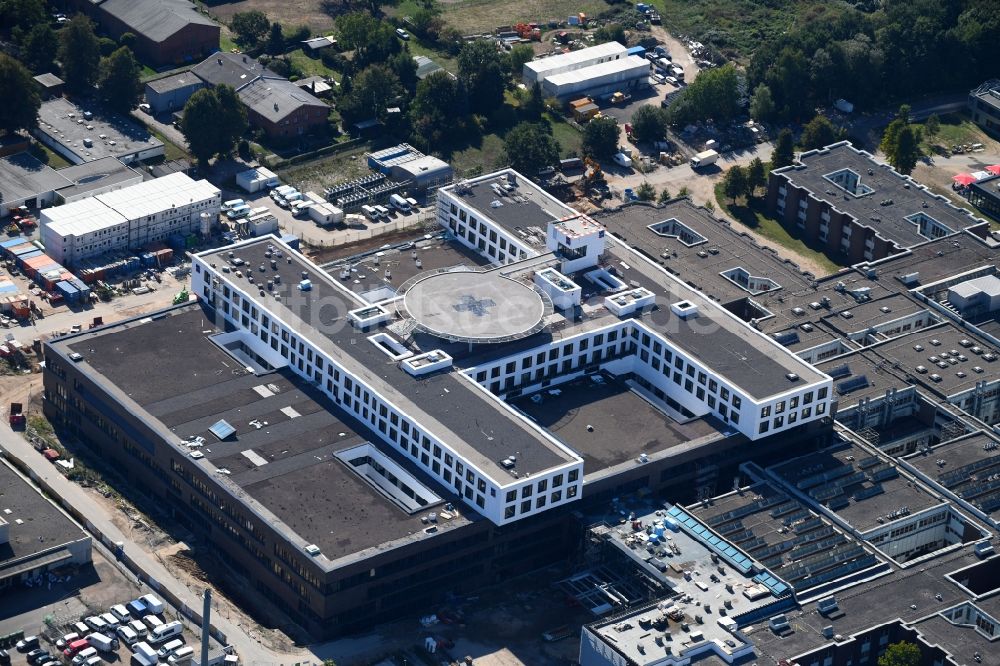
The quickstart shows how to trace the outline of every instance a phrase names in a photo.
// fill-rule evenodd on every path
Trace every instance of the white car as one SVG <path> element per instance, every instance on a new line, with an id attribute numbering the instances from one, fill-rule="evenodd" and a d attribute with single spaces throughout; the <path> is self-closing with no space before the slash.
<path id="1" fill-rule="evenodd" d="M 680 84 L 678 80 L 678 79 L 673 76 L 668 76 L 664 78 L 666 82 L 674 86 L 679 86 Z"/>
<path id="2" fill-rule="evenodd" d="M 632 161 L 630 157 L 621 152 L 614 154 L 613 160 L 617 164 L 625 168 L 630 168 L 632 165 Z"/>

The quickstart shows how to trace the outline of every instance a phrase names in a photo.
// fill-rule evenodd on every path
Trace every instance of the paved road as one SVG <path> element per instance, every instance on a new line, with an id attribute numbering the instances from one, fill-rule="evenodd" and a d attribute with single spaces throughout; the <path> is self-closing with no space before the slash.
<path id="1" fill-rule="evenodd" d="M 19 433 L 14 433 L 5 422 L 0 424 L 0 446 L 13 457 L 21 461 L 31 469 L 35 477 L 42 479 L 56 492 L 59 497 L 86 517 L 88 530 L 93 526 L 98 531 L 106 535 L 114 542 L 123 542 L 125 552 L 151 578 L 156 580 L 190 607 L 200 611 L 203 602 L 197 595 L 175 579 L 167 569 L 151 555 L 135 544 L 113 524 L 103 507 L 82 488 L 64 477 L 27 442 Z M 212 623 L 226 635 L 230 643 L 235 646 L 244 664 L 259 665 L 300 662 L 309 660 L 313 656 L 305 651 L 300 654 L 277 654 L 259 643 L 257 639 L 218 613 L 213 613 Z"/>

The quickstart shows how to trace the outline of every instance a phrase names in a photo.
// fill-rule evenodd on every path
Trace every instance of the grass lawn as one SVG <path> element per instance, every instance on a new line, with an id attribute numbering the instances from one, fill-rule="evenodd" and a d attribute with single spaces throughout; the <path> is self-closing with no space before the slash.
<path id="1" fill-rule="evenodd" d="M 225 52 L 230 52 L 238 47 L 227 27 L 222 26 L 220 33 L 220 49 Z"/>
<path id="2" fill-rule="evenodd" d="M 348 152 L 339 153 L 300 165 L 294 165 L 277 171 L 283 182 L 296 184 L 302 191 L 313 190 L 319 191 L 323 188 L 342 181 L 355 179 L 369 172 L 364 155 L 372 147 L 364 146 Z"/>
<path id="3" fill-rule="evenodd" d="M 922 148 L 926 154 L 935 154 L 934 145 L 943 146 L 950 150 L 952 145 L 980 143 L 989 144 L 993 141 L 964 114 L 948 114 L 940 118 L 939 131 L 932 137 L 927 137 L 924 123 L 913 123 L 920 128 L 923 134 Z"/>
<path id="4" fill-rule="evenodd" d="M 165 147 L 165 158 L 167 161 L 179 159 L 190 159 L 190 154 L 183 148 L 173 143 L 165 136 L 154 129 L 149 128 L 149 131 L 161 141 L 162 141 Z"/>
<path id="5" fill-rule="evenodd" d="M 286 56 L 295 68 L 302 72 L 302 79 L 313 76 L 330 77 L 335 79 L 339 79 L 335 72 L 324 65 L 321 59 L 317 58 L 310 58 L 301 48 L 287 53 Z"/>
<path id="6" fill-rule="evenodd" d="M 554 137 L 560 145 L 560 157 L 564 158 L 580 156 L 582 144 L 582 133 L 569 123 L 552 118 L 550 114 L 545 114 L 551 125 Z"/>
<path id="7" fill-rule="evenodd" d="M 422 55 L 430 58 L 447 71 L 457 74 L 458 70 L 457 59 L 452 57 L 445 52 L 438 50 L 426 45 L 421 41 L 414 37 L 408 43 L 408 47 L 412 55 Z"/>
<path id="8" fill-rule="evenodd" d="M 29 150 L 30 153 L 40 161 L 54 169 L 58 169 L 71 166 L 70 162 L 44 145 L 36 141 L 32 141 Z"/>
<path id="9" fill-rule="evenodd" d="M 492 31 L 495 27 L 522 22 L 546 22 L 550 20 L 558 20 L 565 21 L 568 16 L 582 12 L 590 16 L 595 15 L 610 6 L 602 0 L 460 0 L 456 2 L 442 3 L 442 18 L 448 23 L 464 34 L 483 33 Z"/>
<path id="10" fill-rule="evenodd" d="M 762 202 L 757 200 L 746 203 L 732 204 L 730 200 L 723 192 L 723 186 L 721 182 L 715 186 L 715 196 L 719 207 L 735 220 L 751 229 L 757 234 L 786 248 L 798 255 L 810 260 L 830 274 L 849 264 L 843 263 L 821 251 L 811 247 L 802 240 L 790 234 L 777 219 L 771 217 L 764 212 Z"/>
<path id="11" fill-rule="evenodd" d="M 478 145 L 469 147 L 453 153 L 449 160 L 455 170 L 456 178 L 465 177 L 487 172 L 497 165 L 503 151 L 503 140 L 497 133 L 484 135 Z"/>

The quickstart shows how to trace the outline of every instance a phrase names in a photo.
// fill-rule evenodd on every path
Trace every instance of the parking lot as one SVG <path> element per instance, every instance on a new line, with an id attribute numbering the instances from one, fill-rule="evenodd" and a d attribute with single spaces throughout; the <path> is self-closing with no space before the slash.
<path id="1" fill-rule="evenodd" d="M 31 605 L 35 607 L 0 623 L 0 629 L 6 634 L 12 631 L 24 631 L 24 637 L 17 645 L 6 649 L 12 666 L 28 665 L 35 666 L 99 666 L 105 663 L 133 663 L 150 666 L 163 662 L 173 666 L 186 666 L 200 647 L 198 636 L 180 619 L 178 614 L 153 594 L 128 581 L 109 563 L 96 554 L 93 571 L 81 573 L 86 577 L 87 586 L 62 598 L 50 599 L 61 590 L 40 590 L 16 594 L 16 606 Z"/>

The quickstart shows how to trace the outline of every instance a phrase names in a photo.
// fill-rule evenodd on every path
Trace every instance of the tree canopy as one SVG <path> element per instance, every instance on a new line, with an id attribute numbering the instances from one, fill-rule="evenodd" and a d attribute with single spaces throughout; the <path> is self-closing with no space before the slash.
<path id="1" fill-rule="evenodd" d="M 275 22 L 270 25 L 267 39 L 264 46 L 265 52 L 271 55 L 279 55 L 285 52 L 285 39 L 281 23 Z"/>
<path id="2" fill-rule="evenodd" d="M 123 46 L 101 61 L 98 84 L 100 98 L 107 107 L 125 114 L 137 106 L 143 94 L 143 86 L 141 80 L 141 67 L 129 48 Z"/>
<path id="3" fill-rule="evenodd" d="M 640 141 L 647 142 L 659 141 L 665 138 L 667 127 L 667 112 L 659 106 L 643 105 L 636 110 L 631 119 L 633 137 Z"/>
<path id="4" fill-rule="evenodd" d="M 754 157 L 746 168 L 747 184 L 747 194 L 751 197 L 755 196 L 756 190 L 767 185 L 767 175 L 766 168 L 759 157 Z"/>
<path id="5" fill-rule="evenodd" d="M 35 25 L 24 36 L 21 42 L 21 57 L 24 63 L 34 72 L 38 74 L 49 72 L 54 69 L 54 60 L 59 47 L 59 41 L 55 33 L 46 21 Z"/>
<path id="6" fill-rule="evenodd" d="M 774 100 L 769 87 L 766 84 L 762 83 L 755 88 L 751 97 L 749 110 L 751 118 L 759 122 L 765 122 L 773 119 L 775 112 Z"/>
<path id="7" fill-rule="evenodd" d="M 548 126 L 537 123 L 521 122 L 508 132 L 504 141 L 505 158 L 512 168 L 526 176 L 533 177 L 543 168 L 558 164 L 559 150 L 557 143 L 551 134 Z"/>
<path id="8" fill-rule="evenodd" d="M 775 169 L 791 165 L 794 160 L 794 139 L 790 130 L 786 128 L 779 132 L 772 155 L 771 164 L 771 168 Z"/>
<path id="9" fill-rule="evenodd" d="M 726 196 L 730 198 L 733 202 L 738 198 L 748 193 L 748 186 L 747 173 L 741 166 L 735 165 L 726 171 L 723 181 L 723 190 Z"/>
<path id="10" fill-rule="evenodd" d="M 463 46 L 458 56 L 459 79 L 468 93 L 472 112 L 488 115 L 502 105 L 505 85 L 505 79 L 500 56 L 493 41 L 484 39 L 470 42 Z"/>
<path id="11" fill-rule="evenodd" d="M 917 645 L 909 642 L 902 641 L 888 646 L 885 652 L 878 659 L 877 666 L 918 666 L 921 662 L 921 651 Z"/>
<path id="12" fill-rule="evenodd" d="M 740 112 L 740 77 L 732 63 L 721 67 L 701 72 L 693 82 L 681 91 L 678 97 L 668 109 L 671 124 L 679 125 L 712 119 L 718 122 L 728 122 Z"/>
<path id="13" fill-rule="evenodd" d="M 417 84 L 416 91 L 410 109 L 410 117 L 414 133 L 422 147 L 429 149 L 438 149 L 451 146 L 462 132 L 458 130 L 468 113 L 468 100 L 458 81 L 443 70 L 433 73 Z"/>
<path id="14" fill-rule="evenodd" d="M 342 117 L 348 124 L 373 118 L 385 120 L 387 116 L 387 108 L 395 105 L 402 94 L 402 87 L 396 75 L 386 66 L 376 64 L 368 67 L 359 73 L 352 81 L 350 92 L 342 94 L 338 106 Z"/>
<path id="15" fill-rule="evenodd" d="M 400 51 L 400 41 L 396 36 L 391 25 L 363 12 L 354 12 L 337 17 L 336 24 L 340 41 L 344 48 L 355 51 L 352 63 L 357 71 L 371 64 L 383 63 L 392 55 Z"/>
<path id="16" fill-rule="evenodd" d="M 225 84 L 213 88 L 203 89 L 194 93 L 184 107 L 180 128 L 188 142 L 191 152 L 200 163 L 205 164 L 215 155 L 226 155 L 232 151 L 240 137 L 246 132 L 247 124 L 246 111 L 233 88 Z"/>
<path id="17" fill-rule="evenodd" d="M 619 138 L 619 128 L 617 123 L 613 118 L 603 117 L 592 120 L 584 127 L 582 145 L 583 154 L 599 159 L 606 159 L 611 157 L 617 150 Z"/>
<path id="18" fill-rule="evenodd" d="M 244 12 L 238 12 L 233 15 L 229 27 L 236 36 L 236 41 L 245 46 L 254 47 L 268 32 L 270 28 L 270 22 L 265 14 L 257 9 Z"/>
<path id="19" fill-rule="evenodd" d="M 46 23 L 46 8 L 43 0 L 0 0 L 0 31 L 15 37 L 31 30 L 34 26 Z"/>
<path id="20" fill-rule="evenodd" d="M 922 155 L 920 148 L 921 136 L 919 128 L 909 125 L 909 106 L 903 106 L 895 119 L 889 124 L 884 132 L 879 148 L 885 155 L 888 162 L 899 172 L 907 175 L 911 173 Z"/>
<path id="21" fill-rule="evenodd" d="M 594 32 L 595 43 L 603 43 L 615 41 L 619 42 L 623 46 L 628 46 L 626 33 L 622 25 L 613 23 L 601 26 Z"/>
<path id="22" fill-rule="evenodd" d="M 58 53 L 59 60 L 62 64 L 63 78 L 69 90 L 79 93 L 87 93 L 98 79 L 100 64 L 100 46 L 91 20 L 79 13 L 60 31 L 60 45 Z"/>
<path id="23" fill-rule="evenodd" d="M 831 122 L 826 116 L 820 114 L 814 117 L 804 128 L 800 139 L 800 143 L 803 149 L 808 150 L 825 147 L 836 141 L 840 132 Z"/>
<path id="24" fill-rule="evenodd" d="M 5 54 L 0 53 L 0 90 L 9 91 L 19 91 L 15 94 L 7 95 L 7 101 L 0 108 L 0 130 L 11 134 L 21 129 L 30 129 L 36 126 L 40 100 L 30 72 L 18 61 Z"/>

